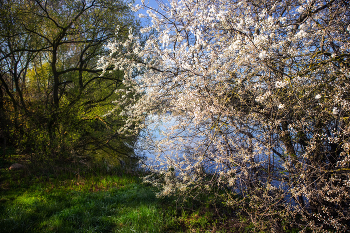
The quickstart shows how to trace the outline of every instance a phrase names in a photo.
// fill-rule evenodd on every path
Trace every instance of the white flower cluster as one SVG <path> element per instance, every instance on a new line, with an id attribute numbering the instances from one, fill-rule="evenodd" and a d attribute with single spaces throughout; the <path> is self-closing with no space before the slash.
<path id="1" fill-rule="evenodd" d="M 288 82 L 286 81 L 278 81 L 275 83 L 275 87 L 278 88 L 282 88 L 288 85 Z"/>
<path id="2" fill-rule="evenodd" d="M 350 53 L 350 35 L 345 29 L 350 21 L 347 10 L 339 1 L 269 1 L 262 5 L 250 0 L 203 0 L 170 0 L 169 5 L 148 13 L 153 25 L 141 30 L 142 34 L 154 30 L 142 47 L 136 35 L 123 42 L 116 41 L 108 45 L 111 55 L 100 59 L 101 67 L 105 68 L 112 64 L 117 69 L 125 70 L 125 86 L 140 94 L 139 98 L 125 103 L 125 112 L 128 118 L 126 123 L 132 128 L 141 122 L 147 127 L 149 122 L 147 117 L 156 115 L 161 119 L 167 112 L 171 112 L 171 126 L 162 131 L 162 138 L 147 137 L 145 128 L 143 137 L 149 140 L 149 146 L 156 155 L 156 163 L 149 167 L 152 172 L 164 174 L 159 179 L 148 177 L 148 181 L 163 188 L 162 195 L 170 195 L 178 192 L 185 195 L 192 188 L 228 187 L 243 197 L 250 196 L 252 201 L 265 205 L 264 210 L 271 210 L 271 217 L 275 207 L 281 204 L 307 219 L 313 219 L 310 213 L 319 205 L 327 205 L 320 216 L 333 215 L 333 220 L 327 222 L 327 227 L 343 229 L 337 225 L 349 220 L 343 213 L 350 202 L 349 197 L 341 196 L 340 191 L 349 192 L 349 187 L 340 182 L 328 179 L 338 172 L 346 176 L 349 154 L 346 144 L 350 134 L 349 120 L 350 106 L 348 98 L 350 91 L 348 82 L 349 66 L 346 58 Z M 265 220 L 269 214 L 259 209 L 247 210 L 258 216 L 260 212 Z M 326 209 L 334 205 L 340 210 L 336 214 Z M 239 201 L 227 195 L 227 203 L 236 203 Z M 341 197 L 346 204 L 344 208 L 337 200 Z M 173 174 L 167 175 L 170 167 L 175 170 Z M 309 225 L 322 228 L 310 220 Z M 338 54 L 334 58 L 328 54 Z M 126 126 L 125 132 L 131 132 Z M 293 201 L 287 199 L 292 196 Z"/>

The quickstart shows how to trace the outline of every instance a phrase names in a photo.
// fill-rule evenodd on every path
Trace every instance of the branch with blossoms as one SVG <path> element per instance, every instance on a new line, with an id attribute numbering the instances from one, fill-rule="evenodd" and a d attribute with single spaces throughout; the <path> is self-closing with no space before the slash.
<path id="1" fill-rule="evenodd" d="M 182 0 L 172 1 L 156 10 L 149 8 L 148 14 L 154 24 L 143 31 L 155 31 L 142 47 L 138 38 L 131 35 L 125 43 L 110 43 L 111 55 L 100 60 L 104 67 L 112 66 L 125 70 L 125 83 L 131 83 L 136 92 L 143 93 L 139 99 L 126 107 L 129 121 L 142 122 L 144 137 L 149 140 L 156 161 L 147 167 L 154 173 L 145 180 L 162 188 L 160 195 L 179 195 L 186 198 L 197 192 L 212 191 L 217 194 L 225 192 L 224 201 L 228 206 L 245 212 L 257 226 L 279 229 L 283 218 L 301 229 L 344 231 L 348 229 L 350 197 L 349 174 L 350 99 L 349 68 L 350 42 L 350 17 L 348 4 L 342 0 L 322 1 L 270 1 L 259 3 L 250 0 L 234 1 L 223 0 L 207 1 Z M 157 123 L 170 122 L 167 126 L 160 127 L 161 135 L 154 139 L 151 129 Z M 119 46 L 129 50 L 129 54 L 117 54 Z M 140 75 L 134 78 L 135 71 Z"/>

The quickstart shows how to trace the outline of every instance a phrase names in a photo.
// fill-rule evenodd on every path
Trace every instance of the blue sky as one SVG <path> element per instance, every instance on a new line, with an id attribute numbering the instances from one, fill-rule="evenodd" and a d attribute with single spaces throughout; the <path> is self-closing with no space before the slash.
<path id="1" fill-rule="evenodd" d="M 149 6 L 154 8 L 158 8 L 158 5 L 156 0 L 145 0 L 145 4 Z M 146 11 L 149 9 L 142 9 L 137 12 L 136 11 L 136 15 L 141 14 L 139 13 L 146 15 L 147 15 Z M 142 25 L 145 26 L 150 23 L 149 22 L 146 18 L 142 18 L 141 21 L 142 21 Z M 135 0 L 135 5 L 137 4 L 141 5 L 141 0 Z M 167 0 L 163 0 L 163 2 L 167 2 Z"/>
<path id="2" fill-rule="evenodd" d="M 145 0 L 145 4 L 152 7 L 157 8 L 158 5 L 156 0 Z M 135 4 L 137 4 L 141 5 L 141 0 L 135 0 Z M 142 13 L 146 13 L 144 12 L 146 11 L 142 12 Z M 167 1 L 162 1 L 165 2 Z"/>

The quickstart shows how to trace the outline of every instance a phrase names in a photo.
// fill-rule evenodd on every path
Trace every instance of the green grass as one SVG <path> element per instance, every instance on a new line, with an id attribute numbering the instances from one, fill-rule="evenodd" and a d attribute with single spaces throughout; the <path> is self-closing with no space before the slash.
<path id="1" fill-rule="evenodd" d="M 160 199 L 156 198 L 154 187 L 143 184 L 138 176 L 120 171 L 105 172 L 101 169 L 94 170 L 66 165 L 65 169 L 43 170 L 28 169 L 19 171 L 10 171 L 6 168 L 20 157 L 12 156 L 10 160 L 0 160 L 0 232 L 97 232 L 246 232 L 241 226 L 234 228 L 237 221 L 233 219 L 219 218 L 208 207 L 199 206 L 188 208 L 183 208 L 177 205 L 175 198 L 168 198 Z"/>
<path id="2" fill-rule="evenodd" d="M 26 170 L 16 171 L 11 171 L 7 169 L 14 160 L 18 160 L 19 156 L 13 156 L 6 160 L 0 160 L 0 232 L 122 232 L 162 232 L 172 229 L 176 231 L 181 231 L 171 215 L 164 211 L 159 199 L 155 195 L 155 191 L 152 187 L 142 184 L 141 180 L 135 175 L 114 172 L 109 174 L 86 169 L 79 167 L 71 167 L 62 172 Z"/>
<path id="3" fill-rule="evenodd" d="M 172 222 L 166 219 L 159 206 L 153 190 L 149 187 L 142 185 L 136 178 L 127 176 L 121 177 L 114 177 L 110 176 L 99 180 L 93 179 L 74 182 L 73 181 L 41 182 L 33 185 L 28 188 L 22 188 L 14 190 L 1 191 L 0 208 L 0 220 L 1 232 L 162 232 L 167 226 L 167 222 Z M 102 184 L 108 180 L 113 183 L 116 187 L 106 189 Z"/>

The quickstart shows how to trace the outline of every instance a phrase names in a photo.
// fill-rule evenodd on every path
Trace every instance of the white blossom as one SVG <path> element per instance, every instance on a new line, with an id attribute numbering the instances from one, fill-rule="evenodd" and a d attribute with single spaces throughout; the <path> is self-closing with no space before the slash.
<path id="1" fill-rule="evenodd" d="M 288 85 L 288 82 L 286 81 L 279 81 L 275 82 L 275 87 L 278 88 L 282 88 Z"/>
<path id="2" fill-rule="evenodd" d="M 236 206 L 245 205 L 245 197 L 249 197 L 253 207 L 244 209 L 257 221 L 269 220 L 258 226 L 271 225 L 276 213 L 291 219 L 298 214 L 306 219 L 297 223 L 303 228 L 316 229 L 321 232 L 322 227 L 333 227 L 336 231 L 345 232 L 343 223 L 350 220 L 340 216 L 347 211 L 338 200 L 349 203 L 349 187 L 344 182 L 332 180 L 336 169 L 346 168 L 350 162 L 348 146 L 350 104 L 348 98 L 350 87 L 348 80 L 349 69 L 345 62 L 328 58 L 327 53 L 346 58 L 350 53 L 349 33 L 345 31 L 348 9 L 342 6 L 339 1 L 331 1 L 325 5 L 324 0 L 274 1 L 262 4 L 249 0 L 230 1 L 226 0 L 203 1 L 185 0 L 178 1 L 170 0 L 168 5 L 158 10 L 160 14 L 149 8 L 148 13 L 152 20 L 152 25 L 141 30 L 141 34 L 155 31 L 143 44 L 135 34 L 125 41 L 116 41 L 108 45 L 110 55 L 100 59 L 99 66 L 105 70 L 111 65 L 125 70 L 124 86 L 136 91 L 138 97 L 133 100 L 121 99 L 119 105 L 124 104 L 121 114 L 125 114 L 127 125 L 121 132 L 138 134 L 142 126 L 143 147 L 147 147 L 155 157 L 155 163 L 149 164 L 148 170 L 162 175 L 145 178 L 149 182 L 161 188 L 161 195 L 171 195 L 178 192 L 185 196 L 200 187 L 206 190 L 212 187 L 227 191 L 227 195 L 221 195 L 229 205 Z M 326 203 L 323 209 L 318 209 L 318 223 L 314 222 L 312 203 Z M 333 161 L 330 146 L 333 142 L 340 152 Z M 169 167 L 174 169 L 173 175 L 164 177 Z M 337 214 L 326 209 L 337 205 Z M 241 198 L 231 198 L 239 194 Z"/>
<path id="3" fill-rule="evenodd" d="M 316 100 L 320 99 L 322 96 L 319 94 L 318 93 L 315 97 Z"/>
<path id="4" fill-rule="evenodd" d="M 336 107 L 334 107 L 332 111 L 332 112 L 334 115 L 338 115 L 339 113 L 339 109 Z"/>
<path id="5" fill-rule="evenodd" d="M 266 51 L 262 51 L 259 55 L 259 58 L 263 60 L 263 59 L 267 57 L 267 55 Z"/>
<path id="6" fill-rule="evenodd" d="M 304 7 L 303 6 L 299 6 L 301 7 L 298 7 L 297 11 L 298 13 L 302 13 L 304 11 Z"/>

